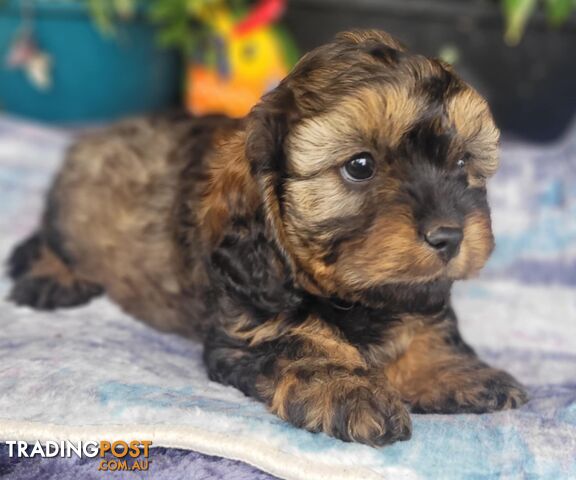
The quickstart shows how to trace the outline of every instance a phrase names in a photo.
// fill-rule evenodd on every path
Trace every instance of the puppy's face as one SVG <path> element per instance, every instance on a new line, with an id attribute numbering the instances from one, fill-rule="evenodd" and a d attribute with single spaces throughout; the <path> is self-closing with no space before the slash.
<path id="1" fill-rule="evenodd" d="M 283 142 L 283 160 L 275 186 L 278 214 L 286 245 L 299 269 L 323 292 L 354 300 L 361 299 L 364 292 L 392 285 L 410 285 L 465 278 L 477 272 L 485 263 L 494 245 L 486 193 L 486 180 L 496 171 L 498 134 L 485 101 L 473 90 L 439 62 L 407 53 L 393 40 L 377 31 L 343 37 L 345 53 L 340 52 L 344 68 L 338 68 L 338 56 L 331 63 L 313 56 L 302 61 L 287 84 L 301 115 L 288 130 Z"/>

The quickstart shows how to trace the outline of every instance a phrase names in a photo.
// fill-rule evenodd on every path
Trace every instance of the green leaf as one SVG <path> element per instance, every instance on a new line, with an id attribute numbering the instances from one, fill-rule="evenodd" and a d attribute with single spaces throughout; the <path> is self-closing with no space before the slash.
<path id="1" fill-rule="evenodd" d="M 221 8 L 222 4 L 221 0 L 185 0 L 187 8 L 186 9 L 190 16 L 197 16 L 200 12 L 208 7 L 214 6 Z"/>
<path id="2" fill-rule="evenodd" d="M 136 0 L 114 0 L 114 8 L 115 12 L 121 19 L 126 20 L 130 20 L 135 16 L 137 7 Z"/>
<path id="3" fill-rule="evenodd" d="M 536 0 L 503 0 L 503 11 L 505 18 L 506 26 L 504 38 L 507 44 L 513 46 L 517 45 L 520 41 L 523 35 L 526 25 L 536 6 Z"/>
<path id="4" fill-rule="evenodd" d="M 168 21 L 173 21 L 174 19 L 178 19 L 185 15 L 186 11 L 185 6 L 185 0 L 158 0 L 149 2 L 148 14 L 151 19 L 155 21 L 159 21 L 164 19 Z"/>
<path id="5" fill-rule="evenodd" d="M 568 19 L 570 15 L 576 8 L 576 0 L 546 0 L 545 5 L 546 14 L 549 22 L 551 25 L 557 27 L 561 25 Z"/>
<path id="6" fill-rule="evenodd" d="M 163 46 L 176 47 L 186 54 L 190 54 L 197 45 L 202 37 L 207 35 L 211 27 L 205 23 L 205 18 L 199 14 L 208 8 L 229 9 L 233 11 L 235 6 L 248 3 L 246 0 L 110 0 L 77 0 L 87 3 L 92 20 L 103 35 L 114 36 L 116 32 L 116 20 L 131 20 L 140 10 L 157 28 L 157 42 Z"/>
<path id="7" fill-rule="evenodd" d="M 108 36 L 112 36 L 115 32 L 113 20 L 113 10 L 112 5 L 109 0 L 88 0 L 88 8 L 93 22 L 103 35 Z"/>

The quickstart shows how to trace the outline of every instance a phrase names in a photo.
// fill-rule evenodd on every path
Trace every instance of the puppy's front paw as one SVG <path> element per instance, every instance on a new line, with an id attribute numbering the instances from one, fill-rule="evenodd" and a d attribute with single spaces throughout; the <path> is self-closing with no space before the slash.
<path id="1" fill-rule="evenodd" d="M 331 428 L 329 434 L 346 441 L 353 441 L 374 446 L 380 446 L 391 443 L 410 439 L 412 428 L 409 412 L 396 394 L 388 391 L 375 392 L 366 387 L 358 387 L 341 398 L 335 399 L 334 410 Z"/>
<path id="2" fill-rule="evenodd" d="M 354 441 L 374 446 L 380 446 L 402 440 L 408 440 L 411 435 L 411 419 L 407 409 L 395 391 L 385 386 L 372 385 L 367 378 L 339 372 L 338 375 L 318 373 L 309 376 L 299 372 L 293 375 L 286 375 L 278 384 L 271 404 L 272 410 L 282 418 L 297 426 L 315 432 L 322 432 L 348 442 Z"/>
<path id="3" fill-rule="evenodd" d="M 417 402 L 413 402 L 412 412 L 423 413 L 486 413 L 517 408 L 528 402 L 528 396 L 522 385 L 506 372 L 485 366 L 475 369 L 456 370 L 452 372 L 446 372 L 440 375 L 434 389 L 421 397 Z"/>
<path id="4" fill-rule="evenodd" d="M 491 412 L 508 409 L 515 409 L 525 404 L 528 400 L 528 396 L 523 386 L 518 382 L 508 373 L 488 367 L 487 371 L 480 380 L 480 391 L 477 397 L 475 408 L 479 411 L 476 413 Z"/>

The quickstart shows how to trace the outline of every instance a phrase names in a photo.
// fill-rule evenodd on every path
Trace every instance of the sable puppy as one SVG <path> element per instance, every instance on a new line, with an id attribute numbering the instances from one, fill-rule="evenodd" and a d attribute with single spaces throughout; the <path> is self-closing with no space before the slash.
<path id="1" fill-rule="evenodd" d="M 517 407 L 526 401 L 526 393 L 512 377 L 483 363 L 462 339 L 449 301 L 452 282 L 477 273 L 494 247 L 485 183 L 498 167 L 498 134 L 486 102 L 444 63 L 410 53 L 391 36 L 377 30 L 342 33 L 334 41 L 307 54 L 277 88 L 264 96 L 245 119 L 160 117 L 128 121 L 80 140 L 72 149 L 49 194 L 40 230 L 14 250 L 8 266 L 14 282 L 12 301 L 42 309 L 76 306 L 104 292 L 131 314 L 159 328 L 203 338 L 204 356 L 210 379 L 234 386 L 267 404 L 270 410 L 294 425 L 347 440 L 379 445 L 411 437 L 410 412 L 479 413 Z"/>

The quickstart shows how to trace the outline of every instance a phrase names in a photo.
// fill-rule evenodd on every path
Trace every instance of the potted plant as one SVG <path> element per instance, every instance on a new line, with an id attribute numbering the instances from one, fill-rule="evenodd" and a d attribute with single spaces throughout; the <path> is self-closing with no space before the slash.
<path id="1" fill-rule="evenodd" d="M 16 114 L 41 120 L 61 123 L 103 121 L 137 113 L 160 110 L 179 102 L 182 79 L 181 63 L 179 53 L 173 49 L 160 48 L 157 42 L 158 29 L 149 19 L 146 2 L 131 0 L 2 0 L 0 4 L 0 109 Z M 153 3 L 167 3 L 171 0 L 157 0 Z"/>

